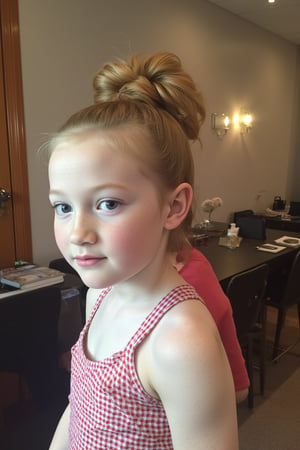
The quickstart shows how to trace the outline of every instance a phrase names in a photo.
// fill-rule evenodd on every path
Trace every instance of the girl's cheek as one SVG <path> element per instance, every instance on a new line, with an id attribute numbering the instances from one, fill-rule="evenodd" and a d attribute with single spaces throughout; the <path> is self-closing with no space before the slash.
<path id="1" fill-rule="evenodd" d="M 145 239 L 147 239 L 144 232 L 143 227 L 138 227 L 132 226 L 127 229 L 121 228 L 119 231 L 109 238 L 107 236 L 106 242 L 109 242 L 113 243 L 113 247 L 119 252 L 122 251 L 122 254 L 129 256 L 135 254 L 135 252 L 140 252 L 144 245 Z"/>
<path id="2" fill-rule="evenodd" d="M 122 246 L 122 248 L 126 247 L 131 248 L 131 247 L 137 236 L 139 229 L 135 229 L 134 225 L 132 225 L 127 227 L 125 226 L 117 227 L 108 229 L 108 231 L 105 235 L 105 239 L 113 244 L 115 247 Z"/>
<path id="3" fill-rule="evenodd" d="M 54 232 L 55 238 L 57 245 L 60 250 L 63 250 L 66 245 L 66 234 L 60 226 L 55 223 L 54 228 Z"/>

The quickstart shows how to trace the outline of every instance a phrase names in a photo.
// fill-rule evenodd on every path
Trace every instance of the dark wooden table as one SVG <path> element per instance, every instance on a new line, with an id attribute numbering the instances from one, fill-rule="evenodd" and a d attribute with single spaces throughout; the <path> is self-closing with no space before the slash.
<path id="1" fill-rule="evenodd" d="M 232 276 L 239 273 L 257 266 L 263 263 L 269 264 L 270 271 L 275 270 L 280 267 L 290 265 L 299 247 L 286 247 L 286 249 L 278 253 L 270 253 L 257 250 L 257 246 L 263 243 L 274 243 L 274 240 L 284 235 L 300 238 L 300 233 L 292 232 L 283 232 L 282 230 L 270 229 L 266 229 L 266 241 L 262 241 L 243 238 L 239 248 L 232 250 L 218 244 L 219 240 L 218 236 L 211 236 L 200 244 L 193 245 L 204 254 L 211 264 L 223 288 L 224 288 Z"/>
<path id="2" fill-rule="evenodd" d="M 72 324 L 66 320 L 62 321 L 62 312 L 69 314 L 71 302 L 70 298 L 66 304 L 63 297 L 74 290 L 74 301 L 79 299 L 75 296 L 75 292 L 81 292 L 84 286 L 79 277 L 71 274 L 66 274 L 63 283 L 31 290 L 16 290 L 8 296 L 0 291 L 0 372 L 10 372 L 19 373 L 26 381 L 32 397 L 37 404 L 42 407 L 56 400 L 60 395 L 60 390 L 66 377 L 59 365 L 59 352 L 60 348 L 59 336 L 60 328 L 65 327 L 65 332 L 70 335 Z M 77 329 L 82 327 L 80 310 Z"/>

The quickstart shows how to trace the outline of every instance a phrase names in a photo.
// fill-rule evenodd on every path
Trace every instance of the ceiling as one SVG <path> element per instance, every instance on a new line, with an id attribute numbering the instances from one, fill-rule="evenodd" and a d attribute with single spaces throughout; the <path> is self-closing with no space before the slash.
<path id="1" fill-rule="evenodd" d="M 275 0 L 275 3 L 269 5 L 268 0 L 208 0 L 211 2 L 273 33 L 295 44 L 300 45 L 300 0 Z"/>

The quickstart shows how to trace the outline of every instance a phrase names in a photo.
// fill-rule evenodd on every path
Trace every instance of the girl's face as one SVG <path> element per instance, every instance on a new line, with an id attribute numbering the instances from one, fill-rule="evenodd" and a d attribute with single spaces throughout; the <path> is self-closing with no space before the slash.
<path id="1" fill-rule="evenodd" d="M 142 276 L 155 262 L 161 253 L 162 246 L 166 246 L 168 233 L 164 226 L 170 210 L 167 194 L 163 202 L 153 180 L 145 175 L 142 164 L 128 151 L 124 140 L 124 148 L 116 148 L 110 145 L 103 132 L 102 136 L 92 134 L 70 140 L 58 145 L 52 154 L 49 165 L 50 201 L 55 211 L 54 231 L 57 244 L 64 257 L 77 272 L 88 287 L 101 288 Z M 137 147 L 147 145 L 147 139 L 137 129 L 133 141 Z M 119 130 L 118 145 L 122 145 L 122 134 L 127 132 Z"/>

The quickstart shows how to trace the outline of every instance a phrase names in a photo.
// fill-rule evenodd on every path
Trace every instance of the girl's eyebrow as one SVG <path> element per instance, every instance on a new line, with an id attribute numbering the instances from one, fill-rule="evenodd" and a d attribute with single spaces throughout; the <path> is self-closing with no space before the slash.
<path id="1" fill-rule="evenodd" d="M 93 191 L 99 191 L 107 189 L 119 189 L 128 191 L 129 189 L 124 185 L 119 184 L 115 183 L 106 183 L 108 184 L 104 184 L 93 186 L 88 190 Z M 63 189 L 52 189 L 49 191 L 49 195 L 59 195 L 64 194 L 64 193 Z"/>
<path id="2" fill-rule="evenodd" d="M 92 187 L 94 188 L 91 189 L 96 191 L 96 190 L 113 189 L 117 189 L 128 190 L 128 188 L 124 185 L 116 183 L 106 183 L 108 184 L 103 184 Z"/>

